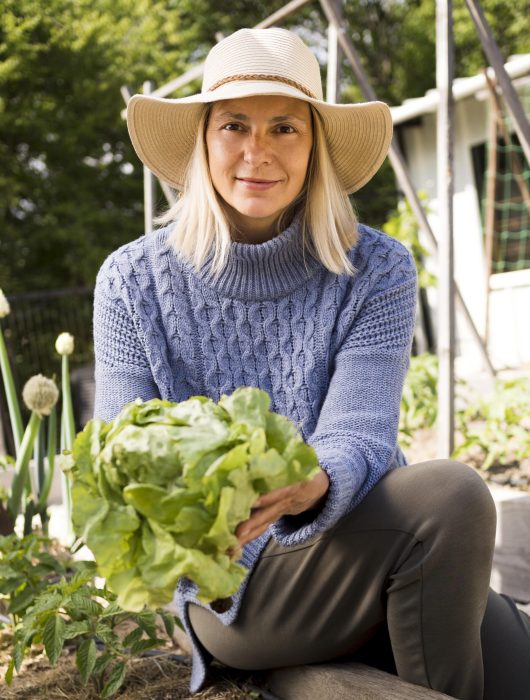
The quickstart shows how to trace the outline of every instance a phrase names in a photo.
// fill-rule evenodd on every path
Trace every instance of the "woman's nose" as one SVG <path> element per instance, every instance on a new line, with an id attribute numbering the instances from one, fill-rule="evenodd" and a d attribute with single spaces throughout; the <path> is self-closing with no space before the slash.
<path id="1" fill-rule="evenodd" d="M 271 162 L 272 156 L 267 138 L 259 135 L 250 135 L 245 142 L 243 159 L 247 163 L 255 167 Z"/>

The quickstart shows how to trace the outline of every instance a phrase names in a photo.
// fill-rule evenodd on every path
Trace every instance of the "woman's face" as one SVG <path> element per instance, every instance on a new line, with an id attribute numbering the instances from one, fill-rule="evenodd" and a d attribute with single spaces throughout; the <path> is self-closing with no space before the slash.
<path id="1" fill-rule="evenodd" d="M 282 212 L 299 194 L 304 184 L 313 142 L 311 114 L 308 103 L 298 99 L 279 96 L 256 96 L 213 103 L 206 132 L 206 143 L 211 176 L 214 187 L 226 204 L 231 219 L 246 241 L 256 243 L 272 238 L 275 233 L 275 224 Z"/>

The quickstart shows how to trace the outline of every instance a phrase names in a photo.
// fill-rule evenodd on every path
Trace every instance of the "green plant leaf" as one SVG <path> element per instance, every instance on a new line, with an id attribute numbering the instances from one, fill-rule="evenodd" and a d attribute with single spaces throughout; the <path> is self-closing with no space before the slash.
<path id="1" fill-rule="evenodd" d="M 111 662 L 112 658 L 111 653 L 106 652 L 97 657 L 93 671 L 93 675 L 97 677 L 101 676 Z"/>
<path id="2" fill-rule="evenodd" d="M 8 665 L 4 678 L 7 685 L 11 686 L 13 680 L 13 676 L 15 663 L 13 658 L 11 658 Z"/>
<path id="3" fill-rule="evenodd" d="M 133 644 L 141 639 L 144 633 L 143 628 L 138 627 L 133 630 L 124 638 L 122 643 L 125 648 L 129 647 Z"/>
<path id="4" fill-rule="evenodd" d="M 0 578 L 4 579 L 18 576 L 18 572 L 15 569 L 8 565 L 3 563 L 0 563 Z"/>
<path id="5" fill-rule="evenodd" d="M 90 631 L 90 623 L 87 621 L 73 621 L 66 624 L 64 635 L 65 640 L 74 639 L 79 636 L 86 634 Z"/>
<path id="6" fill-rule="evenodd" d="M 31 610 L 31 615 L 36 615 L 43 612 L 56 609 L 61 606 L 63 599 L 63 595 L 58 591 L 47 591 L 45 590 L 39 594 Z"/>
<path id="7" fill-rule="evenodd" d="M 174 631 L 175 625 L 175 617 L 167 612 L 160 609 L 159 614 L 163 622 L 168 637 L 173 638 Z"/>
<path id="8" fill-rule="evenodd" d="M 80 674 L 83 684 L 86 685 L 94 669 L 96 662 L 96 645 L 94 639 L 85 639 L 79 646 L 76 657 L 76 664 Z"/>
<path id="9" fill-rule="evenodd" d="M 61 653 L 65 639 L 64 634 L 66 625 L 64 620 L 60 615 L 56 614 L 49 617 L 45 625 L 43 635 L 43 641 L 46 653 L 52 665 L 55 665 Z"/>
<path id="10" fill-rule="evenodd" d="M 86 590 L 85 592 L 77 591 L 71 595 L 71 601 L 70 605 L 74 607 L 76 611 L 88 616 L 92 616 L 99 617 L 103 610 L 102 605 L 88 596 Z"/>
<path id="11" fill-rule="evenodd" d="M 157 636 L 156 619 L 156 614 L 153 612 L 143 612 L 137 616 L 137 621 L 139 626 L 147 633 L 150 638 L 154 638 Z"/>
<path id="12" fill-rule="evenodd" d="M 101 695 L 102 698 L 107 698 L 116 693 L 123 683 L 126 672 L 126 663 L 121 662 L 112 667 L 107 681 L 102 690 Z"/>
<path id="13" fill-rule="evenodd" d="M 100 620 L 101 619 L 112 617 L 119 615 L 124 615 L 125 611 L 114 601 L 104 608 L 104 609 L 100 616 Z M 105 597 L 110 596 L 114 596 L 114 594 L 109 591 L 104 590 L 103 593 Z"/>
<path id="14" fill-rule="evenodd" d="M 152 638 L 148 639 L 142 639 L 135 642 L 131 645 L 129 652 L 131 656 L 139 655 L 148 650 L 165 645 L 165 641 L 161 639 L 155 639 Z"/>
<path id="15" fill-rule="evenodd" d="M 116 647 L 122 645 L 117 635 L 110 628 L 107 623 L 98 623 L 96 630 L 96 636 L 108 646 L 111 647 Z"/>
<path id="16" fill-rule="evenodd" d="M 26 609 L 30 605 L 33 600 L 35 596 L 35 592 L 31 587 L 27 586 L 11 600 L 10 604 L 8 608 L 8 612 L 12 614 L 16 614 Z"/>
<path id="17" fill-rule="evenodd" d="M 14 664 L 15 670 L 19 672 L 22 664 L 24 653 L 24 647 L 22 643 L 17 641 L 13 647 L 13 654 L 12 656 Z"/>

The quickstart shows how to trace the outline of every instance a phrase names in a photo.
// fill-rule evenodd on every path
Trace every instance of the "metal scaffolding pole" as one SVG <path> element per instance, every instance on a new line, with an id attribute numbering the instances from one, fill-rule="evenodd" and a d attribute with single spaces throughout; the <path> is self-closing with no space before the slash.
<path id="1" fill-rule="evenodd" d="M 328 51 L 326 81 L 326 101 L 329 103 L 338 103 L 340 96 L 340 62 L 341 52 L 338 40 L 338 34 L 335 24 L 331 23 L 328 26 Z M 342 0 L 333 0 L 338 17 L 342 17 Z"/>
<path id="2" fill-rule="evenodd" d="M 504 62 L 490 29 L 478 0 L 465 0 L 468 10 L 475 25 L 485 54 L 494 70 L 497 80 L 500 85 L 507 107 L 513 120 L 515 130 L 528 162 L 530 165 L 530 125 L 517 94 L 508 75 L 504 66 Z"/>
<path id="3" fill-rule="evenodd" d="M 143 166 L 144 192 L 144 230 L 145 234 L 150 234 L 153 229 L 153 220 L 155 209 L 156 185 L 156 179 L 152 172 L 145 166 Z M 151 94 L 152 88 L 152 81 L 146 81 L 143 85 L 143 94 Z"/>
<path id="4" fill-rule="evenodd" d="M 400 186 L 410 204 L 422 231 L 430 241 L 433 248 L 438 251 L 438 244 L 412 182 L 403 155 L 394 138 L 390 147 L 389 158 Z M 334 23 L 337 28 L 339 42 L 355 74 L 364 96 L 367 100 L 377 100 L 377 97 L 369 82 L 351 38 L 347 34 L 329 0 L 320 0 L 320 3 L 329 23 Z M 495 376 L 495 371 L 492 365 L 486 348 L 460 292 L 459 287 L 455 284 L 456 302 L 466 324 L 481 353 L 486 369 L 491 377 Z"/>
<path id="5" fill-rule="evenodd" d="M 452 94 L 453 66 L 452 0 L 436 0 L 436 83 L 440 98 L 437 115 L 437 173 L 438 213 L 440 224 L 438 247 L 438 351 L 439 365 L 438 388 L 438 416 L 437 427 L 439 456 L 449 458 L 454 449 L 454 356 L 455 334 L 454 299 L 453 205 L 453 98 Z"/>

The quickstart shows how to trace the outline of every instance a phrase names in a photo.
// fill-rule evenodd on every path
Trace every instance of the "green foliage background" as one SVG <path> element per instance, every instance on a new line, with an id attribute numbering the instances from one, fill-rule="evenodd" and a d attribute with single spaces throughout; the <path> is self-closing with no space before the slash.
<path id="1" fill-rule="evenodd" d="M 124 84 L 137 93 L 146 79 L 159 86 L 202 60 L 215 41 L 216 32 L 227 34 L 244 26 L 251 26 L 283 5 L 283 1 L 234 0 L 228 8 L 214 0 L 4 0 L 0 17 L 0 286 L 7 293 L 92 285 L 101 262 L 111 250 L 142 233 L 142 171 L 130 144 L 121 114 L 124 104 L 119 90 Z M 435 3 L 431 0 L 346 0 L 344 13 L 348 26 L 378 95 L 392 105 L 421 94 L 434 85 Z M 524 51 L 528 27 L 522 4 L 498 0 L 482 0 L 503 55 Z M 355 199 L 362 219 L 380 227 L 395 204 L 395 184 L 388 165 Z M 455 22 L 458 76 L 475 73 L 484 63 L 480 46 L 462 0 L 455 0 Z M 316 1 L 299 11 L 283 25 L 296 29 L 317 51 L 325 64 L 325 21 Z M 343 100 L 360 99 L 360 93 L 347 66 L 343 67 Z M 195 83 L 179 94 L 199 89 Z"/>

